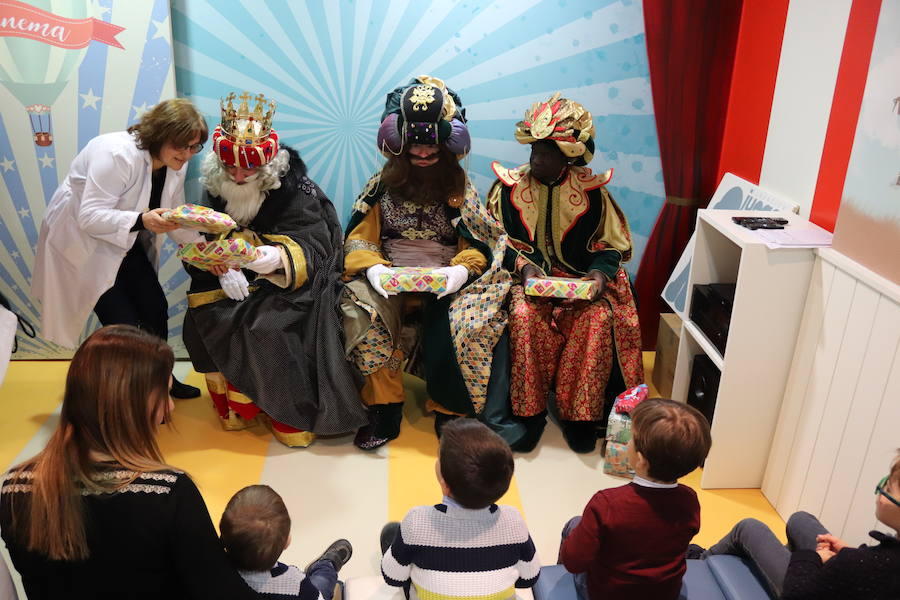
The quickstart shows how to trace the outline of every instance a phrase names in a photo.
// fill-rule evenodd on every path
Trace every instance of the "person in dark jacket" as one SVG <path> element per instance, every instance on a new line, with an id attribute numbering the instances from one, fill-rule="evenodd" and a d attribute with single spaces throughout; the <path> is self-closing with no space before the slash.
<path id="1" fill-rule="evenodd" d="M 745 557 L 754 563 L 762 574 L 773 594 L 785 600 L 808 600 L 838 597 L 843 600 L 884 600 L 900 598 L 900 485 L 900 454 L 893 461 L 889 475 L 880 480 L 875 489 L 875 518 L 894 531 L 893 536 L 876 530 L 868 534 L 879 543 L 853 547 L 833 535 L 811 514 L 804 512 L 793 513 L 787 523 L 788 548 L 783 545 L 766 525 L 754 519 L 743 519 L 719 542 L 703 553 L 702 557 L 717 554 L 732 554 Z"/>
<path id="2" fill-rule="evenodd" d="M 208 387 L 224 429 L 244 429 L 261 415 L 279 441 L 289 446 L 307 447 L 319 435 L 335 435 L 352 431 L 369 422 L 358 392 L 362 377 L 345 358 L 340 307 L 343 264 L 343 235 L 333 204 L 306 173 L 306 168 L 297 151 L 279 146 L 277 133 L 271 127 L 274 105 L 258 95 L 251 111 L 246 92 L 235 109 L 233 93 L 222 104 L 222 123 L 214 130 L 212 151 L 203 159 L 201 180 L 207 191 L 203 204 L 232 217 L 239 227 L 223 236 L 243 239 L 255 246 L 258 258 L 241 269 L 186 267 L 191 277 L 183 338 L 196 371 L 205 373 Z"/>
<path id="3" fill-rule="evenodd" d="M 130 325 L 111 325 L 94 332 L 77 350 L 69 367 L 59 422 L 46 447 L 38 455 L 7 472 L 0 495 L 0 529 L 14 568 L 19 572 L 28 600 L 82 599 L 248 599 L 257 597 L 230 563 L 219 540 L 200 492 L 187 474 L 165 463 L 156 440 L 160 424 L 168 421 L 174 406 L 168 392 L 174 358 L 171 348 L 158 337 Z"/>

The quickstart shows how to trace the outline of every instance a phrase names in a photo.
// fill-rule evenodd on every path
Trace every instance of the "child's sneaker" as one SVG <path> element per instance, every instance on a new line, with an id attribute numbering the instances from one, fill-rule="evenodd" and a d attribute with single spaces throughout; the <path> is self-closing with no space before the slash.
<path id="1" fill-rule="evenodd" d="M 348 540 L 344 539 L 339 539 L 334 542 L 318 557 L 309 564 L 304 572 L 309 572 L 311 566 L 315 563 L 322 560 L 327 560 L 332 563 L 336 571 L 340 571 L 343 565 L 346 564 L 352 555 L 352 546 Z"/>
<path id="2" fill-rule="evenodd" d="M 699 545 L 692 543 L 690 543 L 685 554 L 685 559 L 700 559 L 706 551 L 706 549 Z"/>
<path id="3" fill-rule="evenodd" d="M 380 536 L 380 543 L 382 554 L 385 554 L 391 545 L 400 529 L 400 523 L 395 521 L 386 524 L 382 529 Z"/>

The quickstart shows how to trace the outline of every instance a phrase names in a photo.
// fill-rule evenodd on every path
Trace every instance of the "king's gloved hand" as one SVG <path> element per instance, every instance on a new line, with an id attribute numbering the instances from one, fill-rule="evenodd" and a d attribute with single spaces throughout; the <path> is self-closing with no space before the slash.
<path id="1" fill-rule="evenodd" d="M 232 269 L 219 277 L 220 286 L 227 296 L 229 298 L 236 301 L 241 301 L 245 299 L 249 296 L 249 284 L 244 274 L 240 270 Z"/>
<path id="2" fill-rule="evenodd" d="M 366 277 L 374 290 L 377 293 L 385 298 L 388 298 L 389 292 L 385 291 L 381 284 L 381 274 L 392 274 L 395 272 L 381 263 L 370 266 L 366 271 Z M 397 292 L 390 292 L 391 295 Z"/>
<path id="3" fill-rule="evenodd" d="M 435 269 L 435 273 L 441 273 L 446 275 L 448 280 L 446 290 L 436 297 L 442 298 L 459 290 L 465 283 L 469 276 L 469 270 L 462 264 Z"/>
<path id="4" fill-rule="evenodd" d="M 258 258 L 255 260 L 245 265 L 245 268 L 255 271 L 261 274 L 268 274 L 282 267 L 281 254 L 276 246 L 266 245 L 256 247 Z"/>

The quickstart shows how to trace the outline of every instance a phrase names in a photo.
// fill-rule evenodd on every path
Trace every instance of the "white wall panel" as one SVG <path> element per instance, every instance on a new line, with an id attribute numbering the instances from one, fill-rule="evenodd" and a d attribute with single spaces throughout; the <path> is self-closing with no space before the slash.
<path id="1" fill-rule="evenodd" d="M 863 285 L 857 285 L 854 279 L 852 286 L 853 294 L 848 317 L 835 366 L 825 398 L 823 414 L 817 433 L 805 482 L 799 502 L 800 509 L 817 515 L 821 515 L 831 480 L 849 415 L 853 406 L 854 390 L 859 383 L 863 363 L 868 354 L 866 350 L 880 296 L 875 290 Z M 836 488 L 845 487 L 837 482 Z"/>
<path id="2" fill-rule="evenodd" d="M 762 489 L 784 519 L 799 509 L 815 513 L 831 531 L 853 545 L 865 542 L 869 531 L 875 527 L 873 486 L 885 475 L 900 443 L 900 396 L 896 393 L 900 386 L 900 287 L 878 276 L 832 249 L 819 251 L 789 379 Z"/>
<path id="3" fill-rule="evenodd" d="M 797 398 L 803 398 L 803 407 L 794 436 L 781 493 L 774 504 L 778 511 L 782 512 L 786 506 L 798 507 L 803 488 L 806 484 L 813 452 L 826 406 L 826 402 L 840 351 L 851 306 L 855 285 L 854 279 L 840 270 L 835 275 L 825 307 L 825 327 L 821 330 L 811 373 L 804 390 L 798 390 Z"/>
<path id="4" fill-rule="evenodd" d="M 797 428 L 805 396 L 806 383 L 810 376 L 815 355 L 813 351 L 800 352 L 800 349 L 813 349 L 817 346 L 825 314 L 825 304 L 829 295 L 835 271 L 834 266 L 817 259 L 814 266 L 795 351 L 785 390 L 785 398 L 790 400 L 783 403 L 770 452 L 770 456 L 762 486 L 773 505 L 780 494 L 793 441 L 793 433 Z"/>

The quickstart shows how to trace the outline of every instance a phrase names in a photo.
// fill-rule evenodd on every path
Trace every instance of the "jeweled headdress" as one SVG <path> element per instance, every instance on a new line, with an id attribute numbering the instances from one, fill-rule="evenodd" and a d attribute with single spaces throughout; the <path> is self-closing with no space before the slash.
<path id="1" fill-rule="evenodd" d="M 556 92 L 548 101 L 535 103 L 525 114 L 524 119 L 516 124 L 515 139 L 523 144 L 530 144 L 543 139 L 552 140 L 567 157 L 576 158 L 575 164 L 583 166 L 592 160 L 595 148 L 594 141 L 595 129 L 590 112 L 577 102 L 560 97 L 560 92 Z"/>
<path id="2" fill-rule="evenodd" d="M 378 149 L 384 154 L 400 154 L 408 144 L 444 145 L 461 159 L 470 150 L 470 139 L 465 117 L 465 111 L 457 94 L 448 88 L 442 80 L 423 74 L 404 86 L 396 88 L 388 94 L 377 138 Z"/>
<path id="3" fill-rule="evenodd" d="M 226 166 L 239 166 L 243 168 L 255 168 L 265 165 L 277 154 L 279 147 L 277 133 L 271 127 L 276 105 L 275 101 L 267 100 L 262 93 L 252 97 L 254 108 L 250 110 L 251 96 L 246 90 L 239 97 L 233 92 L 220 100 L 221 122 L 213 132 L 213 149 Z M 234 102 L 236 98 L 240 101 L 236 109 Z"/>

